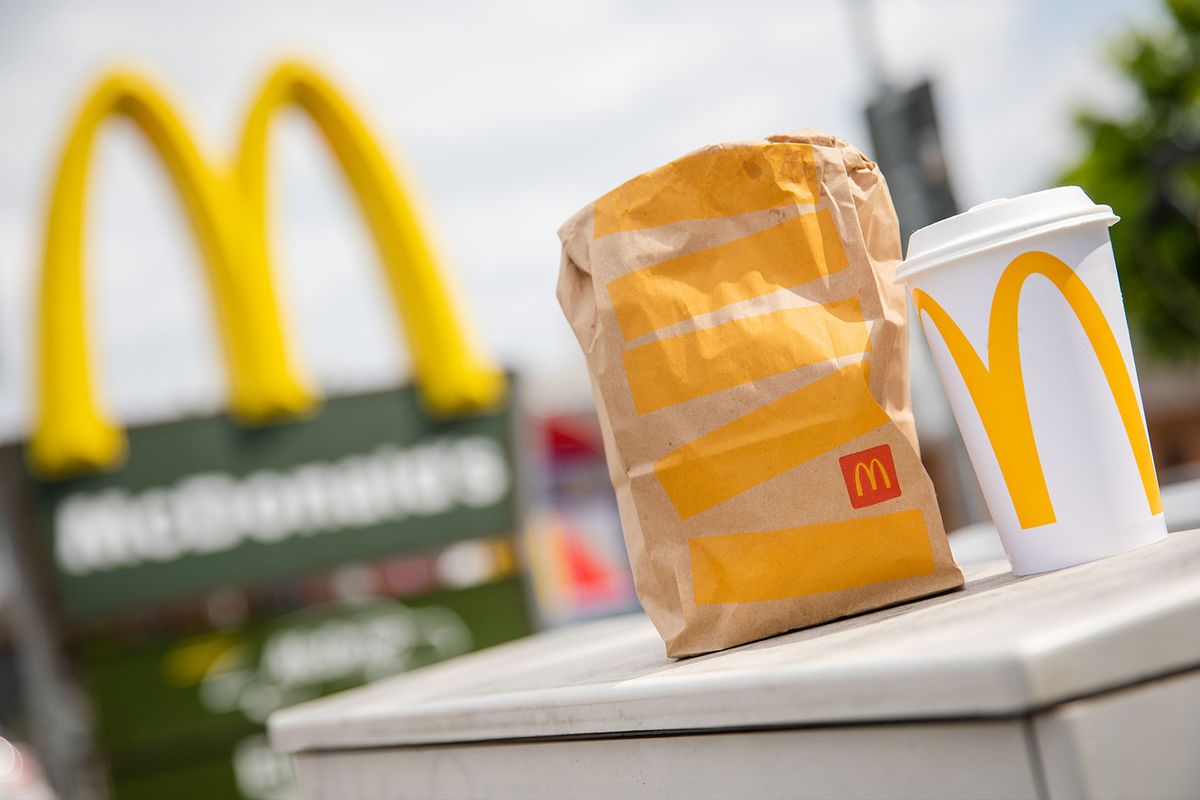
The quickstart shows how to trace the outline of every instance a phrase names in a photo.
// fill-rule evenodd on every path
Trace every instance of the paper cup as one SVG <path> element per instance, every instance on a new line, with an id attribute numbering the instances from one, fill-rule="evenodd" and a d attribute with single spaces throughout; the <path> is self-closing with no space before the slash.
<path id="1" fill-rule="evenodd" d="M 1079 187 L 1063 187 L 983 205 L 915 232 L 897 279 L 910 287 L 917 312 L 986 500 L 1015 574 L 1031 574 L 1095 560 L 1159 541 L 1166 532 L 1119 284 L 1107 228 L 1118 220 L 1109 207 L 1095 205 Z"/>

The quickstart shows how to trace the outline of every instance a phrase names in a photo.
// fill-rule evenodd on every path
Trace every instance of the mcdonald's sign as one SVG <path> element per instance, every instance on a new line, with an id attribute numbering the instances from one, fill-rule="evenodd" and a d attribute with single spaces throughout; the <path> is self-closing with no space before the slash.
<path id="1" fill-rule="evenodd" d="M 36 425 L 23 455 L 14 447 L 6 454 L 10 476 L 28 488 L 25 527 L 35 527 L 67 615 L 82 619 L 230 585 L 250 585 L 313 569 L 459 539 L 509 533 L 516 523 L 512 423 L 505 376 L 469 339 L 407 185 L 348 102 L 317 72 L 299 63 L 285 63 L 271 74 L 249 108 L 236 157 L 226 164 L 205 155 L 160 89 L 140 75 L 118 71 L 98 83 L 86 97 L 67 138 L 51 194 L 38 305 Z M 125 433 L 100 409 L 89 358 L 83 283 L 85 199 L 96 132 L 115 115 L 133 121 L 166 169 L 200 248 L 228 373 L 228 414 L 135 428 Z M 305 111 L 332 150 L 373 235 L 414 363 L 415 385 L 382 393 L 326 399 L 322 408 L 290 355 L 275 290 L 267 230 L 266 172 L 269 122 L 285 106 Z"/>
<path id="2" fill-rule="evenodd" d="M 285 63 L 270 74 L 249 108 L 236 157 L 225 163 L 203 152 L 172 105 L 152 82 L 129 72 L 110 73 L 87 94 L 66 139 L 50 198 L 38 301 L 35 425 L 29 442 L 0 449 L 5 498 L 36 631 L 27 637 L 67 685 L 79 678 L 94 710 L 95 733 L 118 797 L 273 797 L 286 789 L 288 770 L 262 742 L 262 717 L 275 706 L 361 683 L 385 661 L 392 672 L 529 633 L 524 593 L 505 538 L 520 524 L 510 380 L 471 340 L 403 175 L 397 172 L 350 104 L 324 77 L 303 64 Z M 132 121 L 162 162 L 199 246 L 228 376 L 227 413 L 122 429 L 101 409 L 89 357 L 83 273 L 87 185 L 96 134 L 115 115 Z M 275 289 L 267 220 L 267 134 L 273 115 L 288 106 L 303 110 L 329 145 L 370 228 L 412 358 L 415 379 L 398 389 L 319 399 L 290 354 Z M 438 582 L 433 550 L 464 539 L 487 539 L 471 552 L 493 559 L 475 581 Z M 373 592 L 374 605 L 336 603 L 334 568 L 349 561 L 388 585 Z M 208 608 L 230 588 L 243 589 L 244 619 L 218 626 Z M 52 683 L 29 689 L 31 710 L 59 700 Z M 93 774 L 66 755 L 46 757 L 58 774 Z M 401 590 L 394 575 L 414 564 L 429 575 Z M 75 738 L 91 721 L 66 726 Z M 262 707 L 249 701 L 257 696 L 277 699 Z M 208 690 L 220 684 L 223 702 Z"/>

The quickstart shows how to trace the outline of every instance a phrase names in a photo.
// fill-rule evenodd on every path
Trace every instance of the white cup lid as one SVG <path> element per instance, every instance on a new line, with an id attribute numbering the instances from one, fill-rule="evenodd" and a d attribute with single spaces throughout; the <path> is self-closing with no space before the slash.
<path id="1" fill-rule="evenodd" d="M 1011 198 L 998 199 L 975 206 L 967 211 L 915 231 L 910 237 L 907 257 L 897 272 L 896 280 L 903 281 L 910 279 L 914 274 L 983 250 L 1061 229 L 1092 223 L 1102 223 L 1108 227 L 1119 219 L 1109 206 L 1096 204 L 1077 186 L 1059 187 Z"/>

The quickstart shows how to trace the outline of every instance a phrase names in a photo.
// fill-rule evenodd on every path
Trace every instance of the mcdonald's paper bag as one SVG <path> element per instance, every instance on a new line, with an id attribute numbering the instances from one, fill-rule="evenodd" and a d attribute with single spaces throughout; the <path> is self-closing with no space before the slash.
<path id="1" fill-rule="evenodd" d="M 638 595 L 674 657 L 702 653 L 961 586 L 962 577 L 950 554 L 931 482 L 921 464 L 909 400 L 906 302 L 892 278 L 901 256 L 896 216 L 882 176 L 873 162 L 842 140 L 808 131 L 758 142 L 710 146 L 630 180 L 577 213 L 559 231 L 564 249 L 557 296 L 587 358 Z"/>

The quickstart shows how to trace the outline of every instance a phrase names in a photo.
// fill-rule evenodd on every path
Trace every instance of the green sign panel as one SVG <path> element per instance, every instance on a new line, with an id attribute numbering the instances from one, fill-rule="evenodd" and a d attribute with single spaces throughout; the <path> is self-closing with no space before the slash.
<path id="1" fill-rule="evenodd" d="M 313 418 L 259 429 L 244 429 L 222 415 L 130 429 L 128 461 L 114 471 L 45 484 L 24 477 L 32 494 L 31 510 L 67 616 L 79 620 L 190 596 L 220 587 L 258 585 L 342 563 L 420 549 L 463 539 L 510 533 L 516 522 L 515 483 L 510 410 L 451 420 L 431 419 L 422 409 L 414 388 L 329 399 Z M 20 464 L 10 471 L 26 475 Z M 14 447 L 8 457 L 21 458 Z"/>
<path id="2" fill-rule="evenodd" d="M 276 709 L 523 636 L 529 632 L 521 580 L 513 575 L 463 589 L 443 590 L 417 598 L 377 597 L 298 610 L 282 616 L 183 637 L 143 634 L 92 638 L 79 663 L 96 710 L 99 738 L 107 756 L 118 800 L 138 800 L 174 796 L 199 800 L 240 797 L 256 800 L 278 800 L 293 797 L 289 762 L 269 749 L 262 723 Z"/>

